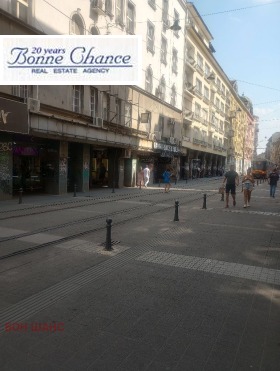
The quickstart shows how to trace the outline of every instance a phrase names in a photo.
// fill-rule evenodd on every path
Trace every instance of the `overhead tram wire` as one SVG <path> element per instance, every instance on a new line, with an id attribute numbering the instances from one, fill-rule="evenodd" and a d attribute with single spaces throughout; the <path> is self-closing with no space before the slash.
<path id="1" fill-rule="evenodd" d="M 280 92 L 280 89 L 270 87 L 262 85 L 249 82 L 242 80 L 240 80 L 236 79 L 236 81 L 237 81 L 251 85 L 257 86 L 259 87 L 268 89 L 278 91 Z"/>

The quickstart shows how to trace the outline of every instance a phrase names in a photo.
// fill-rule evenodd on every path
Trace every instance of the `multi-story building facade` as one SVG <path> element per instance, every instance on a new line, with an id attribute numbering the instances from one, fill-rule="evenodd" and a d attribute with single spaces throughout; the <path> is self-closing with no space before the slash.
<path id="1" fill-rule="evenodd" d="M 152 181 L 158 182 L 167 163 L 181 177 L 190 176 L 194 167 L 199 165 L 202 169 L 201 175 L 215 175 L 230 162 L 238 163 L 239 154 L 245 163 L 245 145 L 240 149 L 235 141 L 234 125 L 238 131 L 244 121 L 248 122 L 249 112 L 213 55 L 214 50 L 211 44 L 212 36 L 193 5 L 181 0 L 74 0 L 70 1 L 54 0 L 8 0 L 0 4 L 0 34 L 121 35 L 142 34 L 142 78 L 139 86 L 90 85 L 60 86 L 0 86 L 0 108 L 14 113 L 13 120 L 9 117 L 8 124 L 0 121 L 0 164 L 1 171 L 0 198 L 8 197 L 22 187 L 25 191 L 39 189 L 49 193 L 63 193 L 75 189 L 85 192 L 94 187 L 100 186 L 99 171 L 101 164 L 105 165 L 107 172 L 107 185 L 112 187 L 135 186 L 138 167 L 148 164 L 152 174 Z M 244 111 L 242 119 L 233 117 L 237 106 Z"/>
<path id="2" fill-rule="evenodd" d="M 244 104 L 235 90 L 234 86 L 218 63 L 213 54 L 214 49 L 211 43 L 212 35 L 198 13 L 194 5 L 190 3 L 187 5 L 185 63 L 184 84 L 183 119 L 183 126 L 182 145 L 188 148 L 185 162 L 192 173 L 196 173 L 195 169 L 199 167 L 204 175 L 220 175 L 228 164 L 235 164 L 238 171 L 242 172 L 244 167 L 250 163 L 253 136 L 253 132 L 247 128 L 253 120 L 249 109 Z M 245 143 L 250 145 L 250 151 L 246 148 Z M 243 140 L 239 143 L 241 131 Z"/>

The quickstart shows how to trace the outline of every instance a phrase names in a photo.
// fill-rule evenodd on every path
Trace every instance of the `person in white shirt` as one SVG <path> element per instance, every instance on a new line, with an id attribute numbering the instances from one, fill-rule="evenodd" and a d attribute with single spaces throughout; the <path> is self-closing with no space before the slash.
<path id="1" fill-rule="evenodd" d="M 150 174 L 150 170 L 147 164 L 144 170 L 143 169 L 144 177 L 144 185 L 146 188 L 149 182 Z"/>

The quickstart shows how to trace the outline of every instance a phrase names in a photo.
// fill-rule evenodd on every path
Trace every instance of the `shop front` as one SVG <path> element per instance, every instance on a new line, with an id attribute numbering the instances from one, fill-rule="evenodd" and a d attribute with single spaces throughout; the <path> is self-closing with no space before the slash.
<path id="1" fill-rule="evenodd" d="M 108 173 L 109 165 L 108 152 L 108 148 L 104 148 L 93 146 L 91 146 L 90 155 L 90 175 L 89 180 L 90 184 L 89 185 L 90 189 L 95 188 L 104 187 L 108 187 Z"/>
<path id="2" fill-rule="evenodd" d="M 167 168 L 169 168 L 173 174 L 174 179 L 178 179 L 180 172 L 180 153 L 179 148 L 175 145 L 171 145 L 163 143 L 158 142 L 154 142 L 155 157 L 154 166 L 154 183 L 160 183 L 162 179 L 162 175 Z"/>
<path id="3" fill-rule="evenodd" d="M 13 137 L 13 147 L 12 151 L 13 155 L 13 173 L 12 177 L 13 181 L 13 193 L 17 193 L 21 188 L 25 193 L 36 192 L 52 193 L 53 186 L 58 183 L 58 174 L 59 142 L 34 137 L 15 134 Z"/>
<path id="4" fill-rule="evenodd" d="M 3 200 L 11 198 L 13 194 L 13 167 L 14 137 L 15 133 L 28 134 L 28 122 L 27 105 L 20 102 L 7 99 L 0 97 L 0 200 Z"/>

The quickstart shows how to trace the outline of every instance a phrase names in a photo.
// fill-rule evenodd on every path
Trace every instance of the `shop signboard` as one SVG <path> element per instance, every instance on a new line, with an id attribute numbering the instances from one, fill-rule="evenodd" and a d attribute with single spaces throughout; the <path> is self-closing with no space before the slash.
<path id="1" fill-rule="evenodd" d="M 175 153 L 179 153 L 179 148 L 177 146 L 161 143 L 158 142 L 154 142 L 154 149 L 159 150 L 165 152 L 172 152 L 173 154 Z"/>
<path id="2" fill-rule="evenodd" d="M 0 132 L 3 131 L 7 132 L 14 133 L 28 134 L 28 116 L 27 105 L 23 103 L 14 101 L 8 99 L 0 98 Z"/>

